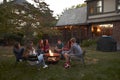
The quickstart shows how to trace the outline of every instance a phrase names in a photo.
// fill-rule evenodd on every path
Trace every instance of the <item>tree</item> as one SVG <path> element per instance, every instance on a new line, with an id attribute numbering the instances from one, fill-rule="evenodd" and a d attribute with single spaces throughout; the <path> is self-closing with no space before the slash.
<path id="1" fill-rule="evenodd" d="M 16 3 L 17 0 L 13 0 L 13 1 L 2 3 L 4 4 L 0 4 L 0 27 L 1 25 L 0 31 L 1 35 L 4 35 L 5 33 L 18 34 L 18 33 L 23 34 L 25 39 L 29 39 L 34 37 L 38 34 L 43 34 L 47 32 L 44 32 L 46 28 L 45 27 L 49 28 L 50 31 L 50 27 L 55 25 L 56 21 L 56 19 L 52 16 L 52 12 L 49 8 L 47 4 L 44 2 L 40 2 L 37 8 L 32 5 L 29 3 L 25 2 L 21 4 Z"/>
<path id="2" fill-rule="evenodd" d="M 42 15 L 45 19 L 42 20 L 42 22 L 43 26 L 48 27 L 48 26 L 52 26 L 53 27 L 55 25 L 56 21 L 55 17 L 53 17 L 53 11 L 49 9 L 49 5 L 44 2 L 45 1 L 39 0 L 34 0 L 37 6 L 37 8 L 41 11 L 39 12 L 43 12 L 41 13 Z"/>

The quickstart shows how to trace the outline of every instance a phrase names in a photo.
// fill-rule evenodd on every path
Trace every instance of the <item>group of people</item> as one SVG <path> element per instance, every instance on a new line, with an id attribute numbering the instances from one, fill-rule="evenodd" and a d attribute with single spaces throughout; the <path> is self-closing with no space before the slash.
<path id="1" fill-rule="evenodd" d="M 20 45 L 20 43 L 16 43 L 13 49 L 13 50 L 15 54 L 17 59 L 15 60 L 19 61 L 23 59 L 27 59 L 29 56 L 30 55 L 37 55 L 38 61 L 38 63 L 42 63 L 43 64 L 43 68 L 45 68 L 49 66 L 45 64 L 47 63 L 45 63 L 43 54 L 46 53 L 50 52 L 49 51 L 50 46 L 48 40 L 46 39 L 45 41 L 41 40 L 38 42 L 37 48 L 36 50 L 33 46 L 33 42 L 31 40 L 29 43 L 25 48 L 21 48 Z M 61 40 L 58 40 L 56 45 L 54 49 L 54 51 L 60 54 L 61 54 L 61 59 L 65 58 L 63 59 L 65 59 L 65 63 L 64 67 L 66 68 L 70 67 L 70 58 L 80 57 L 83 63 L 84 61 L 83 57 L 82 59 L 83 55 L 82 57 L 83 52 L 80 46 L 77 42 L 75 38 L 71 38 L 66 44 L 65 46 Z"/>
<path id="2" fill-rule="evenodd" d="M 74 38 L 72 38 L 65 44 L 67 45 L 63 45 L 62 41 L 60 40 L 58 40 L 58 42 L 55 48 L 55 52 L 56 51 L 62 55 L 60 56 L 65 58 L 65 62 L 64 67 L 66 68 L 70 67 L 70 58 L 80 58 L 83 64 L 84 64 L 83 52 L 78 42 L 80 41 L 78 41 Z"/>
<path id="3" fill-rule="evenodd" d="M 41 64 L 39 63 L 43 64 L 43 68 L 47 68 L 49 66 L 47 65 L 46 65 L 43 54 L 46 52 L 48 52 L 49 48 L 49 44 L 47 39 L 46 38 L 45 43 L 44 45 L 43 40 L 40 40 L 38 44 L 37 49 L 34 48 L 34 46 L 33 41 L 29 41 L 27 45 L 26 44 L 24 48 L 22 47 L 21 46 L 19 42 L 16 42 L 13 49 L 13 53 L 15 54 L 16 58 L 16 62 L 19 62 L 25 60 L 29 60 L 32 58 L 30 57 L 35 58 L 33 59 L 35 60 L 31 59 L 36 62 L 36 64 Z"/>

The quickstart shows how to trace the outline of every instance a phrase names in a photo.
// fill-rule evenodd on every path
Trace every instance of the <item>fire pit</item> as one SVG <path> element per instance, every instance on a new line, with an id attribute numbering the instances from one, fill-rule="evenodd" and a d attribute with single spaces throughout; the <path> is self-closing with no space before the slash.
<path id="1" fill-rule="evenodd" d="M 49 53 L 45 53 L 44 56 L 45 61 L 51 63 L 55 63 L 59 61 L 60 59 L 60 54 L 51 52 L 51 50 L 49 50 Z"/>

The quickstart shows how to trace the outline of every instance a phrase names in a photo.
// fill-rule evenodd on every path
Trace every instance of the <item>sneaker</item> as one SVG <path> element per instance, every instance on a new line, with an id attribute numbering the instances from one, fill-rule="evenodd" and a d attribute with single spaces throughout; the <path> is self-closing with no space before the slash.
<path id="1" fill-rule="evenodd" d="M 43 68 L 47 68 L 48 66 L 49 65 L 44 65 Z"/>
<path id="2" fill-rule="evenodd" d="M 19 62 L 22 62 L 24 60 L 20 59 L 19 58 Z"/>
<path id="3" fill-rule="evenodd" d="M 65 62 L 64 68 L 66 69 L 70 67 L 70 64 L 66 63 Z"/>

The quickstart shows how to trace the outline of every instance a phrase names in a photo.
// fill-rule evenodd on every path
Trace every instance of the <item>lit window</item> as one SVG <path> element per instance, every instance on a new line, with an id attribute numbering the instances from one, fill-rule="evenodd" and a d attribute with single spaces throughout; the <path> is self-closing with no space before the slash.
<path id="1" fill-rule="evenodd" d="M 97 2 L 97 13 L 101 13 L 102 11 L 102 1 L 100 0 Z"/>
<path id="2" fill-rule="evenodd" d="M 92 6 L 90 9 L 90 14 L 93 14 L 94 12 L 94 8 Z"/>
<path id="3" fill-rule="evenodd" d="M 118 0 L 118 5 L 117 9 L 120 10 L 120 0 Z"/>
<path id="4" fill-rule="evenodd" d="M 95 13 L 95 8 L 94 4 L 96 3 L 91 2 L 93 3 L 89 3 L 89 12 L 91 15 Z"/>

